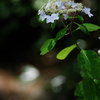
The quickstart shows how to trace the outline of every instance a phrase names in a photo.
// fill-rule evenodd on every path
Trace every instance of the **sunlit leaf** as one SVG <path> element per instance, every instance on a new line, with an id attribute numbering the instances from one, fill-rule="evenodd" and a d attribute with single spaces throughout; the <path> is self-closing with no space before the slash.
<path id="1" fill-rule="evenodd" d="M 66 28 L 64 28 L 60 30 L 56 35 L 55 40 L 58 40 L 62 38 L 63 36 L 64 38 L 64 34 L 65 35 L 67 31 Z"/>
<path id="2" fill-rule="evenodd" d="M 73 45 L 72 45 L 68 47 L 65 48 L 58 53 L 56 57 L 58 58 L 56 59 L 62 60 L 66 58 L 69 54 L 76 46 L 76 44 L 75 44 Z"/>
<path id="3" fill-rule="evenodd" d="M 83 24 L 87 29 L 89 32 L 98 30 L 99 28 L 100 30 L 100 26 L 94 24 L 88 23 L 83 23 Z"/>
<path id="4" fill-rule="evenodd" d="M 100 77 L 100 59 L 96 52 L 95 52 L 91 50 L 81 50 L 80 53 L 79 53 L 77 58 L 78 62 L 79 65 L 82 72 L 81 73 L 83 77 L 83 78 L 87 79 L 85 78 L 99 79 Z"/>
<path id="5" fill-rule="evenodd" d="M 94 79 L 93 81 L 97 84 L 99 84 L 100 82 L 100 80 Z"/>
<path id="6" fill-rule="evenodd" d="M 40 50 L 41 51 L 40 55 L 44 55 L 45 54 L 51 50 L 52 50 L 56 43 L 57 42 L 53 39 L 48 39 L 43 45 Z"/>

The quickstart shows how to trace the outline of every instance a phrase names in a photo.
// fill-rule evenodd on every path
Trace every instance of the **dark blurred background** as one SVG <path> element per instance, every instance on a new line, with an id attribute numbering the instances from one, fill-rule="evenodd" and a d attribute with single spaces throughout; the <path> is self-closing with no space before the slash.
<path id="1" fill-rule="evenodd" d="M 74 100 L 78 98 L 74 96 L 74 91 L 76 86 L 82 79 L 79 73 L 80 71 L 79 66 L 78 66 L 76 57 L 79 52 L 77 49 L 73 50 L 70 54 L 65 60 L 61 61 L 56 59 L 56 55 L 59 51 L 67 46 L 69 46 L 74 43 L 73 39 L 68 35 L 67 35 L 59 41 L 57 43 L 54 49 L 52 50 L 48 53 L 43 56 L 40 55 L 40 48 L 47 39 L 55 37 L 56 33 L 62 28 L 62 26 L 58 21 L 57 27 L 52 31 L 49 24 L 38 22 L 38 18 L 37 13 L 40 8 L 44 3 L 48 1 L 49 0 L 0 0 L 0 100 Z M 100 30 L 93 32 L 91 32 L 92 39 L 87 35 L 80 31 L 76 32 L 73 34 L 78 42 L 79 40 L 80 42 L 80 46 L 84 49 L 91 49 L 95 51 L 97 53 L 100 48 L 100 39 L 97 38 L 100 37 Z M 93 17 L 89 18 L 87 15 L 83 14 L 86 23 L 92 23 L 100 26 L 100 1 L 98 0 L 75 0 L 75 2 L 81 2 L 86 6 L 91 8 L 91 12 L 95 15 Z"/>

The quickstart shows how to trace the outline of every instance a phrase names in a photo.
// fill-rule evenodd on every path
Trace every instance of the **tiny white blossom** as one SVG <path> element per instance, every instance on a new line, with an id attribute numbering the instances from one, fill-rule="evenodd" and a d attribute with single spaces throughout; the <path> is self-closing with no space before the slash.
<path id="1" fill-rule="evenodd" d="M 90 10 L 92 9 L 85 7 L 84 8 L 84 12 L 90 17 L 94 15 L 90 13 Z"/>
<path id="2" fill-rule="evenodd" d="M 53 15 L 52 13 L 50 17 L 49 14 L 46 18 L 48 19 L 46 20 L 48 24 L 49 23 L 51 23 L 49 22 L 54 23 L 54 20 L 58 20 L 59 18 L 58 14 L 59 15 L 58 13 L 53 13 Z"/>
<path id="3" fill-rule="evenodd" d="M 47 16 L 43 10 L 42 9 L 40 16 L 40 19 L 43 21 L 46 17 L 47 19 Z"/>
<path id="4" fill-rule="evenodd" d="M 58 9 L 64 9 L 65 8 L 64 3 L 59 0 L 56 2 L 55 3 L 58 7 Z"/>
<path id="5" fill-rule="evenodd" d="M 77 6 L 77 2 L 76 4 L 73 0 L 71 3 L 72 6 L 71 7 L 73 8 Z"/>
<path id="6" fill-rule="evenodd" d="M 43 9 L 45 5 L 45 4 L 39 9 L 38 14 L 39 16 L 42 12 L 43 14 Z"/>
<path id="7" fill-rule="evenodd" d="M 63 14 L 65 20 L 69 17 L 68 14 Z"/>
<path id="8" fill-rule="evenodd" d="M 71 1 L 70 1 L 66 3 L 68 6 L 71 6 Z"/>

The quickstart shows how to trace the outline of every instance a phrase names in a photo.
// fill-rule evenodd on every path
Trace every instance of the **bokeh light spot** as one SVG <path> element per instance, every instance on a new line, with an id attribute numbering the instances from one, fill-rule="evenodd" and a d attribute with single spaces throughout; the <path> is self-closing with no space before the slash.
<path id="1" fill-rule="evenodd" d="M 20 76 L 20 80 L 23 82 L 29 82 L 34 80 L 39 77 L 40 74 L 38 70 L 32 65 L 28 65 L 24 66 L 24 71 Z"/>

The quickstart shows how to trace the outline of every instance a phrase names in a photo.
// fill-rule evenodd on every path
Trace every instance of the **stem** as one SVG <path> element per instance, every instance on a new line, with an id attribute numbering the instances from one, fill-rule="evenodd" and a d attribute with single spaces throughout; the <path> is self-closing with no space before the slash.
<path id="1" fill-rule="evenodd" d="M 77 49 L 81 50 L 81 49 L 76 41 L 76 40 L 73 35 L 72 32 L 72 28 L 73 20 L 72 20 L 70 25 L 69 32 L 75 43 L 77 47 Z"/>
<path id="2" fill-rule="evenodd" d="M 68 30 L 69 30 L 69 32 L 68 34 L 70 34 L 74 41 L 78 49 L 81 50 L 81 49 L 76 41 L 76 40 L 73 35 L 72 32 L 73 34 L 72 30 L 73 18 L 70 23 L 66 26 L 62 19 L 60 20 L 64 27 Z M 67 27 L 70 25 L 69 29 Z"/>
<path id="3" fill-rule="evenodd" d="M 64 27 L 68 30 L 70 29 L 66 28 L 70 25 L 70 23 L 66 26 L 62 19 L 60 19 L 61 22 Z"/>
<path id="4" fill-rule="evenodd" d="M 64 27 L 66 28 L 66 26 L 62 19 L 60 19 L 61 22 Z"/>

